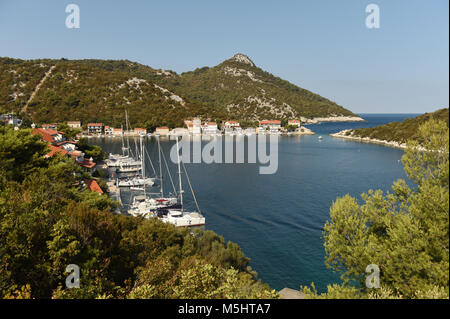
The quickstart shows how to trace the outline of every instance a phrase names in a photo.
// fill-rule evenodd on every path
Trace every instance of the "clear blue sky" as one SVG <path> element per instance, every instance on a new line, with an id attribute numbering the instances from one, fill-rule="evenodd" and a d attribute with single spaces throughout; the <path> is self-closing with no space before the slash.
<path id="1" fill-rule="evenodd" d="M 70 58 L 130 59 L 153 67 L 182 72 L 204 66 L 214 66 L 238 52 L 246 54 L 260 67 L 295 84 L 320 94 L 356 112 L 363 113 L 419 113 L 431 111 L 449 105 L 449 33 L 448 0 L 384 0 L 380 1 L 348 0 L 271 1 L 257 0 L 198 0 L 122 1 L 46 0 L 40 1 L 0 0 L 0 55 L 25 59 L 44 58 Z M 381 29 L 367 29 L 365 25 L 365 7 L 370 3 L 379 4 L 381 14 Z M 81 29 L 67 29 L 65 8 L 68 3 L 78 4 L 81 12 Z"/>

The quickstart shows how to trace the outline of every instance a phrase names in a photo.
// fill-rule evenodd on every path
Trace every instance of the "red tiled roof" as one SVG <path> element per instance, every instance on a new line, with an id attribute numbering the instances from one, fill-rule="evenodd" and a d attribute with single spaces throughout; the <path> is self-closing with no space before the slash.
<path id="1" fill-rule="evenodd" d="M 35 128 L 34 130 L 33 128 L 32 134 L 40 134 L 42 139 L 45 141 L 50 143 L 54 143 L 55 141 L 52 135 L 58 134 L 57 133 L 57 132 L 53 130 L 44 129 L 40 128 Z M 49 131 L 56 133 L 54 134 L 50 134 Z"/>
<path id="2" fill-rule="evenodd" d="M 100 193 L 98 194 L 103 194 L 103 192 L 99 185 L 98 185 L 97 181 L 88 179 L 86 179 L 84 180 L 87 186 L 90 191 Z"/>
<path id="3" fill-rule="evenodd" d="M 208 122 L 207 125 L 217 125 L 217 123 L 215 122 Z"/>
<path id="4" fill-rule="evenodd" d="M 82 155 L 82 152 L 77 150 L 71 152 L 69 153 L 72 157 L 73 156 L 77 157 Z"/>
<path id="5" fill-rule="evenodd" d="M 102 123 L 88 123 L 88 126 L 104 126 L 104 124 Z"/>
<path id="6" fill-rule="evenodd" d="M 240 124 L 236 121 L 228 121 L 225 123 L 236 124 Z"/>
<path id="7" fill-rule="evenodd" d="M 96 165 L 96 163 L 88 160 L 84 159 L 85 160 L 81 162 L 77 162 L 77 164 L 83 167 L 91 169 L 92 168 Z"/>
<path id="8" fill-rule="evenodd" d="M 134 131 L 146 131 L 146 129 L 142 128 L 135 128 Z"/>
<path id="9" fill-rule="evenodd" d="M 163 127 L 159 127 L 155 128 L 158 130 L 163 129 L 169 129 L 169 128 L 165 126 Z"/>
<path id="10" fill-rule="evenodd" d="M 60 154 L 59 153 L 63 156 L 64 156 L 69 153 L 65 150 L 59 147 L 56 147 L 52 145 L 49 145 L 51 151 L 44 156 L 48 157 L 52 157 L 56 154 Z"/>

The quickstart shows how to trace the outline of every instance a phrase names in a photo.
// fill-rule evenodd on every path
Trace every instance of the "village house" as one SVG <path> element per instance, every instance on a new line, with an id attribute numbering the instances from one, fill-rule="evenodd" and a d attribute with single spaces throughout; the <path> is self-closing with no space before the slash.
<path id="1" fill-rule="evenodd" d="M 271 131 L 278 131 L 281 127 L 281 121 L 277 120 L 262 120 L 264 121 L 259 121 L 259 130 L 265 130 L 269 129 Z"/>
<path id="2" fill-rule="evenodd" d="M 87 128 L 88 126 L 88 133 L 91 134 L 99 134 L 103 133 L 104 128 L 104 124 L 102 123 L 88 123 Z"/>
<path id="3" fill-rule="evenodd" d="M 15 116 L 13 113 L 6 113 L 8 114 L 4 114 L 0 115 L 0 121 L 4 123 L 5 124 L 12 125 L 18 127 L 20 127 L 22 124 L 22 120 L 16 117 Z"/>
<path id="4" fill-rule="evenodd" d="M 76 150 L 76 142 L 72 141 L 68 141 L 66 140 L 64 141 L 55 143 L 54 145 L 57 147 L 61 148 L 68 152 Z"/>
<path id="5" fill-rule="evenodd" d="M 112 133 L 113 136 L 120 136 L 124 133 L 123 132 L 122 128 L 113 128 Z"/>
<path id="6" fill-rule="evenodd" d="M 293 126 L 300 127 L 301 125 L 301 121 L 299 120 L 288 120 L 288 124 L 289 126 Z"/>
<path id="7" fill-rule="evenodd" d="M 105 136 L 106 135 L 113 135 L 113 132 L 114 128 L 109 126 L 105 126 L 104 129 Z"/>
<path id="8" fill-rule="evenodd" d="M 218 131 L 218 127 L 216 122 L 207 122 L 203 125 L 202 129 L 202 133 L 207 135 L 210 134 L 216 134 Z"/>
<path id="9" fill-rule="evenodd" d="M 201 120 L 198 118 L 194 118 L 192 122 L 192 132 L 194 135 L 198 135 L 201 134 Z"/>
<path id="10" fill-rule="evenodd" d="M 53 123 L 49 124 L 42 124 L 42 128 L 45 129 L 57 130 L 58 125 L 56 124 L 58 123 Z"/>
<path id="11" fill-rule="evenodd" d="M 63 132 L 59 132 L 55 130 L 52 129 L 36 128 L 32 130 L 32 134 L 39 134 L 43 140 L 49 143 L 54 145 L 57 143 L 65 141 L 66 139 Z"/>
<path id="12" fill-rule="evenodd" d="M 226 123 L 225 121 L 224 127 L 225 129 L 229 128 L 233 129 L 239 127 L 240 127 L 240 123 L 236 121 L 227 121 Z"/>
<path id="13" fill-rule="evenodd" d="M 56 155 L 68 156 L 68 151 L 65 150 L 60 147 L 57 147 L 52 145 L 48 145 L 50 149 L 50 152 L 43 156 L 47 158 L 52 157 Z"/>
<path id="14" fill-rule="evenodd" d="M 167 127 L 157 127 L 155 131 L 155 134 L 158 135 L 163 136 L 167 136 L 169 133 L 169 128 Z"/>
<path id="15" fill-rule="evenodd" d="M 189 134 L 189 130 L 185 128 L 175 128 L 171 130 L 169 135 L 174 136 L 180 136 L 187 135 Z"/>
<path id="16" fill-rule="evenodd" d="M 101 195 L 102 194 L 104 193 L 100 186 L 98 184 L 96 180 L 90 179 L 84 179 L 84 182 L 87 188 L 92 192 L 96 192 Z"/>
<path id="17" fill-rule="evenodd" d="M 135 128 L 134 130 L 134 134 L 137 135 L 145 135 L 147 134 L 147 130 L 143 128 Z"/>
<path id="18" fill-rule="evenodd" d="M 83 170 L 92 174 L 95 172 L 95 168 L 96 164 L 93 160 L 92 158 L 86 159 L 84 153 L 78 150 L 76 150 L 68 153 L 73 160 L 74 158 L 75 163 L 79 165 Z"/>
<path id="19" fill-rule="evenodd" d="M 81 122 L 79 121 L 69 121 L 68 123 L 67 121 L 67 126 L 74 129 L 80 129 L 81 127 Z"/>

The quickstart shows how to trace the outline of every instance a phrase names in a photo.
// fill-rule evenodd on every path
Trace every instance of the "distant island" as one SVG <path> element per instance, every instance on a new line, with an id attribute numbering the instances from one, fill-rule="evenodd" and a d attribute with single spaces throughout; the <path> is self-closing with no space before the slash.
<path id="1" fill-rule="evenodd" d="M 418 130 L 420 126 L 432 118 L 444 121 L 449 125 L 449 108 L 444 108 L 434 112 L 421 115 L 414 118 L 406 119 L 401 122 L 393 122 L 375 127 L 369 128 L 362 128 L 351 130 L 344 130 L 334 134 L 330 134 L 330 136 L 334 137 L 354 140 L 364 142 L 376 143 L 399 148 L 406 148 L 406 142 L 409 140 L 416 140 L 420 141 Z"/>
<path id="2" fill-rule="evenodd" d="M 124 109 L 128 111 L 130 122 L 137 126 L 151 130 L 159 126 L 166 126 L 172 128 L 182 126 L 185 118 L 198 117 L 205 121 L 220 122 L 233 119 L 249 125 L 262 120 L 279 120 L 286 121 L 300 118 L 305 123 L 317 123 L 323 121 L 363 121 L 360 117 L 334 102 L 279 78 L 257 67 L 250 58 L 242 54 L 237 54 L 213 68 L 205 67 L 179 74 L 175 72 L 157 69 L 127 60 L 80 60 L 54 59 L 25 60 L 10 58 L 0 58 L 0 113 L 16 113 L 27 122 L 46 123 L 73 121 L 105 123 L 113 127 L 119 127 L 123 122 Z"/>

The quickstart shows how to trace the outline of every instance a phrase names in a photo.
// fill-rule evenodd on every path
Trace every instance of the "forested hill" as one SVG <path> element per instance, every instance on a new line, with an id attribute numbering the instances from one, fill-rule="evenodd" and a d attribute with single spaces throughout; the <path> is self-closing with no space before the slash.
<path id="1" fill-rule="evenodd" d="M 149 74 L 155 72 L 151 68 L 127 61 L 81 60 L 77 61 L 59 60 L 32 60 L 28 61 L 6 58 L 0 58 L 0 105 L 1 111 L 13 111 L 37 123 L 50 122 L 58 122 L 70 120 L 79 120 L 83 122 L 103 122 L 110 125 L 119 126 L 124 122 L 124 110 L 128 110 L 130 121 L 134 126 L 151 127 L 158 125 L 167 125 L 171 127 L 182 125 L 184 118 L 192 116 L 226 117 L 211 107 L 201 103 L 191 101 L 175 94 L 151 81 Z M 45 80 L 38 86 L 48 71 L 49 73 Z"/>
<path id="2" fill-rule="evenodd" d="M 178 76 L 172 73 L 162 73 L 155 80 L 177 93 L 188 97 L 192 99 L 227 111 L 247 120 L 268 119 L 273 118 L 280 119 L 293 118 L 301 116 L 310 118 L 317 117 L 350 116 L 356 116 L 355 114 L 327 99 L 290 83 L 261 69 L 248 57 L 242 54 L 236 54 L 231 58 L 212 68 L 207 67 L 199 68 L 194 71 L 183 73 Z"/>
<path id="3" fill-rule="evenodd" d="M 13 111 L 38 123 L 73 120 L 104 122 L 118 127 L 124 120 L 124 109 L 128 110 L 130 121 L 134 126 L 153 127 L 157 125 L 180 126 L 185 117 L 198 116 L 207 119 L 219 121 L 231 118 L 240 120 L 283 119 L 300 117 L 353 116 L 354 114 L 335 103 L 274 76 L 258 68 L 248 57 L 239 54 L 215 67 L 199 69 L 179 75 L 172 71 L 157 70 L 144 65 L 126 60 L 80 60 L 52 59 L 24 60 L 8 58 L 0 58 L 0 111 Z"/>
<path id="4" fill-rule="evenodd" d="M 449 108 L 444 108 L 431 113 L 426 113 L 414 118 L 406 119 L 401 122 L 393 122 L 375 127 L 369 128 L 362 128 L 346 132 L 347 135 L 351 135 L 355 137 L 367 138 L 389 141 L 393 141 L 401 143 L 405 143 L 407 141 L 412 139 L 414 140 L 418 138 L 419 134 L 419 127 L 430 119 L 432 118 L 444 121 L 449 125 Z"/>

